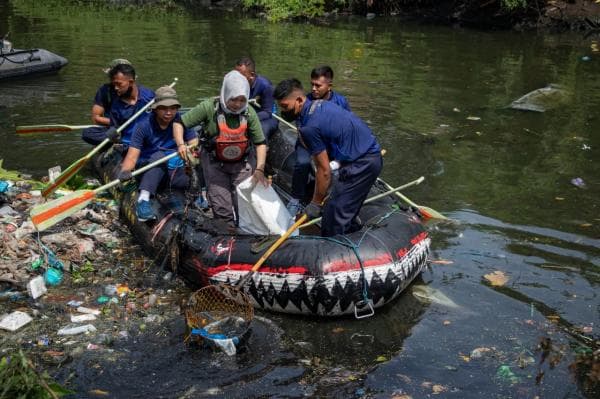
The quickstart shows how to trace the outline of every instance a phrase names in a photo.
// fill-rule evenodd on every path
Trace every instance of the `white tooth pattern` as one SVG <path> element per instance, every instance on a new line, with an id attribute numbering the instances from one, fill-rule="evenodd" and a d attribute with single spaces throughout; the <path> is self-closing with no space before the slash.
<path id="1" fill-rule="evenodd" d="M 330 296 L 334 297 L 333 289 L 337 282 L 343 288 L 349 283 L 357 283 L 362 275 L 362 271 L 358 269 L 349 271 L 334 272 L 319 276 L 308 276 L 297 274 L 282 274 L 257 271 L 244 288 L 251 298 L 255 307 L 285 313 L 337 316 L 354 313 L 354 306 L 348 306 L 342 310 L 339 300 L 328 312 L 321 303 L 312 303 L 310 308 L 304 301 L 311 297 L 310 293 L 316 285 L 321 289 L 325 287 Z M 421 273 L 426 264 L 431 240 L 426 238 L 414 245 L 404 257 L 398 261 L 386 264 L 365 268 L 364 274 L 370 291 L 374 275 L 382 281 L 386 281 L 390 272 L 393 276 L 393 293 L 386 292 L 373 306 L 376 308 L 382 306 L 397 297 L 415 277 Z M 303 282 L 305 286 L 305 297 L 298 308 L 289 298 L 284 309 L 276 300 L 272 300 L 272 305 L 265 299 L 264 294 L 273 290 L 279 294 L 286 282 L 288 291 L 293 293 Z M 226 270 L 211 277 L 211 284 L 227 283 L 234 284 L 248 272 L 242 271 Z M 255 287 L 254 292 L 258 292 L 259 298 L 255 298 L 251 287 Z M 372 297 L 370 292 L 368 297 Z"/>

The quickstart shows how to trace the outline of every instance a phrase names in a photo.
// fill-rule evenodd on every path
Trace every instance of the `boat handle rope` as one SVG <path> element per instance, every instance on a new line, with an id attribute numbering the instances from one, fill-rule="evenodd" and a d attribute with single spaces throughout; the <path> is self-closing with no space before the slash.
<path id="1" fill-rule="evenodd" d="M 365 236 L 374 226 L 372 225 L 365 230 L 357 244 L 356 244 L 345 235 L 340 235 L 345 241 L 341 241 L 331 237 L 309 237 L 313 239 L 319 239 L 329 241 L 351 249 L 357 258 L 361 269 L 361 276 L 363 281 L 362 294 L 362 299 L 354 302 L 354 313 L 356 319 L 361 319 L 373 316 L 375 312 L 372 299 L 368 298 L 368 293 L 365 269 L 359 253 L 359 248 Z M 363 314 L 360 313 L 367 307 L 367 312 Z M 303 238 L 309 238 L 308 236 Z"/>

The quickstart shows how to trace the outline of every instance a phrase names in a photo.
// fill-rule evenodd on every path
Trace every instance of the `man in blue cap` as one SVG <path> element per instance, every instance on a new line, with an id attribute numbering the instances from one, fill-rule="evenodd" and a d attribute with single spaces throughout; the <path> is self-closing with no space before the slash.
<path id="1" fill-rule="evenodd" d="M 321 232 L 324 237 L 350 233 L 360 227 L 356 219 L 363 203 L 382 169 L 383 163 L 380 146 L 369 127 L 356 115 L 329 101 L 308 99 L 300 82 L 296 78 L 281 81 L 275 89 L 274 94 L 283 115 L 287 120 L 297 120 L 300 144 L 309 152 L 316 165 L 316 178 L 315 187 L 311 202 L 305 208 L 306 215 L 312 219 L 322 214 Z M 332 179 L 331 161 L 336 161 L 339 166 L 337 179 Z"/>

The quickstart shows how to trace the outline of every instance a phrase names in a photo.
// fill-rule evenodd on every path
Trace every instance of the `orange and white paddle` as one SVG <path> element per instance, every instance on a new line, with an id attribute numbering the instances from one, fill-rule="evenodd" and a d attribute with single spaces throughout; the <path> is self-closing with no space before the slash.
<path id="1" fill-rule="evenodd" d="M 38 231 L 42 231 L 72 215 L 79 210 L 85 207 L 101 192 L 111 188 L 121 183 L 119 179 L 114 180 L 93 190 L 78 190 L 62 197 L 45 203 L 32 208 L 30 215 L 33 223 Z M 131 176 L 136 176 L 178 155 L 177 151 L 166 156 L 139 169 L 133 172 Z"/>

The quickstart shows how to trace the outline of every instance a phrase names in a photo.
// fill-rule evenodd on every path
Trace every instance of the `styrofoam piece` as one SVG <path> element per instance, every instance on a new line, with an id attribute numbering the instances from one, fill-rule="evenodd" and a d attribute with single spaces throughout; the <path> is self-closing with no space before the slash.
<path id="1" fill-rule="evenodd" d="M 15 311 L 0 320 L 0 328 L 10 331 L 15 331 L 32 321 L 32 319 L 27 313 L 19 311 Z"/>
<path id="2" fill-rule="evenodd" d="M 100 310 L 92 308 L 82 307 L 84 306 L 78 306 L 76 310 L 81 313 L 88 314 L 96 315 L 100 315 Z"/>
<path id="3" fill-rule="evenodd" d="M 28 282 L 27 287 L 29 295 L 34 299 L 36 299 L 41 296 L 47 292 L 47 290 L 43 276 L 37 276 Z"/>
<path id="4" fill-rule="evenodd" d="M 72 313 L 71 318 L 71 322 L 75 323 L 79 323 L 83 322 L 96 320 L 96 316 L 93 314 L 89 314 L 73 315 Z"/>

